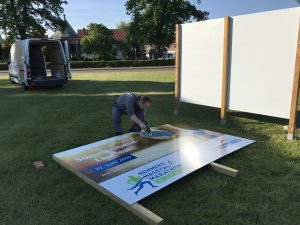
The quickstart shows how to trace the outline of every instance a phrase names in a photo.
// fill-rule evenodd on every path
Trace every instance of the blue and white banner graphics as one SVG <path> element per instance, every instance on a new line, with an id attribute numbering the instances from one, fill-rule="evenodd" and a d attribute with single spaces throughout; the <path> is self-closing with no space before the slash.
<path id="1" fill-rule="evenodd" d="M 127 203 L 132 204 L 155 192 L 190 173 L 224 156 L 248 145 L 255 141 L 202 129 L 193 130 L 175 127 L 171 125 L 162 125 L 158 129 L 172 132 L 174 134 L 164 138 L 154 137 L 145 137 L 135 133 L 130 133 L 89 144 L 52 155 L 56 161 L 81 177 L 85 177 L 100 186 L 104 188 Z"/>

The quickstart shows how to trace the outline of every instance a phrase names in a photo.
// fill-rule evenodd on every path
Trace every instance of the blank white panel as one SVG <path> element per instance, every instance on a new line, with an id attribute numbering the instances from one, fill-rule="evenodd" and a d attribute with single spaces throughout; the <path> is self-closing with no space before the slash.
<path id="1" fill-rule="evenodd" d="M 224 19 L 219 19 L 215 20 L 211 20 L 186 24 L 182 25 L 181 60 L 180 96 L 180 101 L 185 102 L 216 107 L 221 107 L 222 67 L 223 58 L 224 26 Z"/>
<path id="2" fill-rule="evenodd" d="M 232 51 L 230 79 L 230 86 L 229 109 L 283 118 L 289 118 L 296 53 L 300 11 L 300 7 L 234 17 L 233 16 Z"/>

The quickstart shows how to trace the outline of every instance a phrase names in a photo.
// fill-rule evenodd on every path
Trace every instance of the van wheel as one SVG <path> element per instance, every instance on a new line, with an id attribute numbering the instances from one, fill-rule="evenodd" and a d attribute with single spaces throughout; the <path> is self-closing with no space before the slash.
<path id="1" fill-rule="evenodd" d="M 23 90 L 29 90 L 29 86 L 26 86 L 23 82 L 22 85 Z"/>

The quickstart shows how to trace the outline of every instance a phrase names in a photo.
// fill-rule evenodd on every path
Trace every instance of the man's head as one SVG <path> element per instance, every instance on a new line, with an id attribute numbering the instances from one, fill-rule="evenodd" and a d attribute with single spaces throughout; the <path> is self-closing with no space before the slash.
<path id="1" fill-rule="evenodd" d="M 138 102 L 137 102 L 139 107 L 142 109 L 146 109 L 150 107 L 151 103 L 150 97 L 148 96 L 141 96 Z"/>

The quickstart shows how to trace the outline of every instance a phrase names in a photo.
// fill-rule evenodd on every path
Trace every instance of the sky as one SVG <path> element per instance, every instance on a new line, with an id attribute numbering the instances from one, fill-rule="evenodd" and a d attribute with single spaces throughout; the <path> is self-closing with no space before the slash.
<path id="1" fill-rule="evenodd" d="M 79 29 L 86 28 L 89 23 L 101 23 L 111 29 L 117 28 L 117 26 L 121 21 L 128 22 L 131 18 L 126 13 L 125 5 L 126 1 L 127 0 L 68 0 L 68 5 L 63 5 L 64 9 L 64 13 L 68 21 L 76 32 Z M 210 12 L 209 19 L 221 18 L 225 16 L 234 16 L 253 13 L 300 6 L 293 0 L 202 0 L 202 4 L 198 4 L 196 0 L 190 0 L 191 4 L 195 5 L 198 9 Z M 49 30 L 47 33 L 50 37 L 54 32 Z"/>
<path id="2" fill-rule="evenodd" d="M 89 23 L 101 23 L 111 29 L 116 28 L 121 21 L 130 22 L 130 16 L 126 15 L 126 10 L 124 5 L 127 0 L 68 0 L 68 4 L 64 6 L 66 18 L 76 32 L 79 29 L 86 28 Z M 226 16 L 233 16 L 246 14 L 266 11 L 294 7 L 298 6 L 296 0 L 202 0 L 202 4 L 198 4 L 196 0 L 190 0 L 191 4 L 196 5 L 198 9 L 207 11 L 210 13 L 209 18 L 211 19 L 220 18 Z"/>

